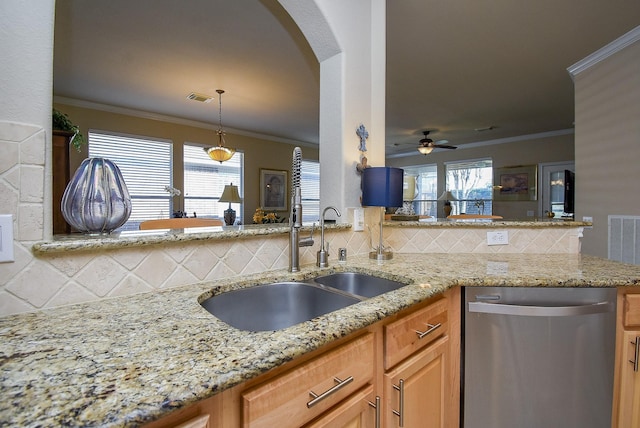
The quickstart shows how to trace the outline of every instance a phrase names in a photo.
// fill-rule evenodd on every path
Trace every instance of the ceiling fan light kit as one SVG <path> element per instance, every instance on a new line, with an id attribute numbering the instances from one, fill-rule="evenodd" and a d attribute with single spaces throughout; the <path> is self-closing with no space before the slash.
<path id="1" fill-rule="evenodd" d="M 420 153 L 426 155 L 432 152 L 434 148 L 452 149 L 456 149 L 458 147 L 445 144 L 449 142 L 446 140 L 441 140 L 435 143 L 429 136 L 430 131 L 423 131 L 424 138 L 419 141 L 419 145 L 417 149 Z"/>
<path id="2" fill-rule="evenodd" d="M 419 147 L 418 146 L 418 150 L 421 154 L 426 155 L 432 152 L 433 151 L 433 147 L 428 146 L 421 143 Z"/>

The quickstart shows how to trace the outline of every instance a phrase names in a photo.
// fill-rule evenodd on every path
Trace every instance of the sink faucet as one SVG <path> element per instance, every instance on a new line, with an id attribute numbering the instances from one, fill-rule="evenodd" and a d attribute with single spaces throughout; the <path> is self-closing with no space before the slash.
<path id="1" fill-rule="evenodd" d="M 292 186 L 291 201 L 291 206 L 289 222 L 290 232 L 290 243 L 289 272 L 299 272 L 299 247 L 311 246 L 314 244 L 313 235 L 314 224 L 309 237 L 303 238 L 299 238 L 299 231 L 302 226 L 302 215 L 301 192 L 300 182 L 301 168 L 301 148 L 295 147 L 293 154 L 291 181 Z"/>
<path id="2" fill-rule="evenodd" d="M 339 218 L 341 215 L 340 211 L 336 207 L 332 206 L 329 206 L 324 209 L 320 220 L 321 236 L 321 247 L 317 254 L 317 261 L 316 265 L 321 268 L 328 267 L 328 257 L 329 245 L 328 241 L 325 249 L 324 231 L 325 231 L 324 223 L 325 225 L 325 215 L 328 210 L 333 209 Z"/>

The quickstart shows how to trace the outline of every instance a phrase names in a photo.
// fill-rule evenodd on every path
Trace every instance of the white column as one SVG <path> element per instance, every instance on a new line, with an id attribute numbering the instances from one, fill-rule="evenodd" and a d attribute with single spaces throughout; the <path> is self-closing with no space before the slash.
<path id="1" fill-rule="evenodd" d="M 320 188 L 321 208 L 332 204 L 344 212 L 347 207 L 360 206 L 360 177 L 355 167 L 360 161 L 359 142 L 356 130 L 360 124 L 364 125 L 370 134 L 366 144 L 368 163 L 373 166 L 385 166 L 385 50 L 386 6 L 384 0 L 351 0 L 347 2 L 331 0 L 280 0 L 307 38 L 320 63 L 320 168 L 321 184 Z M 344 214 L 341 220 L 346 221 Z"/>

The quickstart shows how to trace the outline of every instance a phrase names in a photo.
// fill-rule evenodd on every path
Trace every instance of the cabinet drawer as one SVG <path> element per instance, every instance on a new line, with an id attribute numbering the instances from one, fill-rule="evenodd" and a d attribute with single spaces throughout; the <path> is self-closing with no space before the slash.
<path id="1" fill-rule="evenodd" d="M 625 327 L 636 327 L 640 326 L 640 294 L 626 294 L 624 302 L 624 323 Z"/>
<path id="2" fill-rule="evenodd" d="M 447 299 L 443 298 L 428 306 L 385 326 L 384 340 L 385 354 L 384 363 L 385 369 L 389 369 L 416 351 L 437 339 L 447 332 L 448 328 Z"/>
<path id="3" fill-rule="evenodd" d="M 374 366 L 374 345 L 373 334 L 369 333 L 290 370 L 261 385 L 247 391 L 242 395 L 243 407 L 243 427 L 280 427 L 278 428 L 298 427 L 309 421 L 348 396 L 352 393 L 373 380 Z"/>

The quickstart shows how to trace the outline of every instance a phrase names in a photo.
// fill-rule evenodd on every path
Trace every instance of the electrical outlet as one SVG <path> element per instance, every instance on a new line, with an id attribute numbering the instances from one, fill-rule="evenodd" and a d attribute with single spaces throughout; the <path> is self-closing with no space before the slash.
<path id="1" fill-rule="evenodd" d="M 487 243 L 489 246 L 494 245 L 508 245 L 508 231 L 491 231 L 487 233 Z"/>
<path id="2" fill-rule="evenodd" d="M 362 208 L 354 208 L 353 211 L 353 218 L 352 227 L 353 231 L 363 231 L 364 229 L 364 209 Z"/>
<path id="3" fill-rule="evenodd" d="M 7 214 L 5 215 L 0 215 L 0 262 L 14 262 L 13 245 L 13 219 L 11 214 Z"/>

